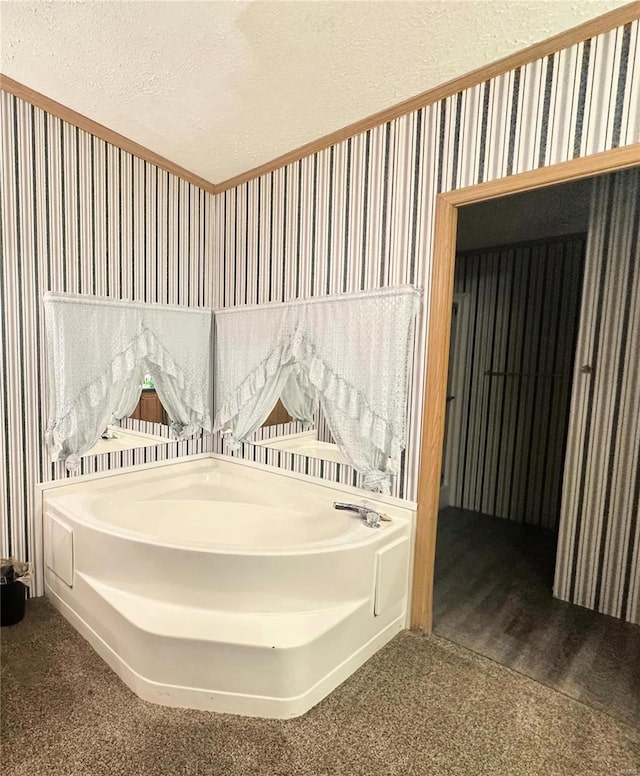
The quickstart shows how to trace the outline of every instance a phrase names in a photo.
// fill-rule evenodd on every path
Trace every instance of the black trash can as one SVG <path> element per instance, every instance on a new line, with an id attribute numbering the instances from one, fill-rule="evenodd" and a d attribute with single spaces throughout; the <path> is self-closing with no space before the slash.
<path id="1" fill-rule="evenodd" d="M 16 624 L 24 618 L 26 605 L 26 587 L 19 581 L 13 581 L 0 584 L 0 624 L 2 627 Z"/>

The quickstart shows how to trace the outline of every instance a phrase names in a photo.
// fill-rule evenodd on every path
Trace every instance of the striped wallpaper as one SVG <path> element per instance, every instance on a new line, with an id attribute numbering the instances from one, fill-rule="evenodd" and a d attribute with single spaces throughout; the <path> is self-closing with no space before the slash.
<path id="1" fill-rule="evenodd" d="M 0 103 L 2 138 L 0 173 L 1 248 L 0 261 L 0 373 L 0 510 L 2 514 L 0 552 L 28 560 L 33 557 L 34 483 L 68 476 L 63 464 L 51 464 L 42 437 L 46 423 L 44 330 L 41 298 L 45 290 L 88 293 L 143 301 L 202 306 L 211 306 L 212 276 L 211 196 L 194 186 L 2 91 Z M 80 474 L 116 468 L 204 451 L 211 445 L 208 438 L 83 458 Z M 43 592 L 39 578 L 36 593 Z"/>
<path id="2" fill-rule="evenodd" d="M 258 303 L 408 283 L 424 287 L 425 303 L 417 329 L 409 414 L 408 446 L 392 494 L 413 501 L 417 495 L 428 306 L 430 287 L 435 200 L 438 193 L 508 176 L 640 141 L 640 24 L 636 21 L 536 61 L 389 122 L 215 196 L 212 216 L 215 233 L 214 260 L 220 270 L 214 277 L 214 306 Z M 303 471 L 308 461 L 274 450 L 264 454 L 266 461 Z M 358 480 L 349 467 L 324 464 L 322 476 L 348 483 Z M 242 453 L 252 457 L 256 453 L 248 445 Z M 320 463 L 312 461 L 315 474 Z"/>
<path id="3" fill-rule="evenodd" d="M 319 441 L 335 444 L 335 439 L 334 439 L 328 424 L 320 407 L 319 408 L 314 419 L 315 423 L 316 436 Z"/>
<path id="4" fill-rule="evenodd" d="M 451 495 L 451 505 L 555 530 L 558 524 L 575 347 L 580 306 L 585 243 L 584 236 L 549 239 L 458 254 L 453 292 L 466 295 L 468 332 L 460 332 L 460 346 L 465 356 L 463 391 L 454 401 L 459 402 L 461 429 L 459 441 L 450 438 L 448 444 L 458 443 L 456 489 Z"/>
<path id="5" fill-rule="evenodd" d="M 595 180 L 585 272 L 585 290 L 581 314 L 576 356 L 559 540 L 559 562 L 556 569 L 555 592 L 559 597 L 640 624 L 640 167 Z M 591 367 L 591 374 L 581 370 L 584 366 Z"/>
<path id="6" fill-rule="evenodd" d="M 3 431 L 0 505 L 9 517 L 2 538 L 4 548 L 29 558 L 34 484 L 38 480 L 65 476 L 62 468 L 49 465 L 42 444 L 42 317 L 38 299 L 43 290 L 86 292 L 142 300 L 216 307 L 264 302 L 408 283 L 420 285 L 429 299 L 435 198 L 438 193 L 640 141 L 640 63 L 638 21 L 522 67 L 392 121 L 214 197 L 7 94 L 2 94 L 2 176 L 0 187 L 2 218 L 2 371 L 0 409 Z M 409 443 L 392 493 L 406 499 L 416 498 L 424 374 L 427 309 L 426 303 L 418 325 L 409 411 Z M 241 454 L 351 484 L 358 480 L 351 468 L 246 444 Z M 112 460 L 85 460 L 84 471 L 116 466 L 142 454 L 136 451 Z M 189 443 L 188 450 L 198 451 L 202 442 Z M 169 454 L 177 454 L 180 446 L 172 442 Z"/>

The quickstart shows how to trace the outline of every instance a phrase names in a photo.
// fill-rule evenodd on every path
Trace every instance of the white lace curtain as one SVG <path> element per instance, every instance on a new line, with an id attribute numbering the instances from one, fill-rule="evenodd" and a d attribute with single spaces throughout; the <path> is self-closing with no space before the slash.
<path id="1" fill-rule="evenodd" d="M 414 287 L 404 286 L 379 290 L 272 305 L 216 310 L 214 315 L 216 344 L 215 373 L 215 427 L 226 434 L 232 447 L 246 440 L 264 421 L 279 397 L 295 419 L 310 420 L 317 405 L 321 405 L 334 439 L 352 465 L 363 474 L 365 488 L 389 492 L 389 476 L 396 468 L 406 441 L 406 417 L 408 374 L 412 356 L 413 326 L 421 295 Z"/>
<path id="2" fill-rule="evenodd" d="M 44 300 L 47 341 L 49 385 L 49 418 L 47 440 L 55 458 L 65 460 L 70 471 L 78 467 L 79 456 L 94 445 L 112 417 L 123 418 L 132 413 L 140 397 L 144 373 L 151 375 L 159 397 L 170 419 L 174 435 L 179 438 L 191 436 L 202 429 L 211 430 L 210 398 L 211 356 L 211 311 L 176 306 L 133 303 L 75 294 L 45 293 Z"/>

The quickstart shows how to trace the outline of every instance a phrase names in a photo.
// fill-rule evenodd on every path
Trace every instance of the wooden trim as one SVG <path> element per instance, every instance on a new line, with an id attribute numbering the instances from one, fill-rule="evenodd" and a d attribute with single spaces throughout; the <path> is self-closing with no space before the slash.
<path id="1" fill-rule="evenodd" d="M 270 161 L 218 184 L 206 180 L 141 145 L 5 75 L 0 73 L 0 88 L 73 125 L 171 173 L 213 194 L 217 194 L 292 163 L 368 130 L 452 95 L 540 58 L 621 26 L 640 18 L 640 0 L 635 0 L 630 3 L 468 73 L 344 127 L 286 153 Z"/>
<path id="2" fill-rule="evenodd" d="M 217 193 L 217 187 L 213 184 L 141 145 L 46 96 L 0 73 L 0 89 L 36 106 L 50 114 L 59 118 L 135 156 L 153 164 L 187 181 L 212 194 Z"/>
<path id="3" fill-rule="evenodd" d="M 260 428 L 276 425 L 288 423 L 292 422 L 292 417 L 291 417 L 280 399 L 278 399 L 271 412 Z"/>
<path id="4" fill-rule="evenodd" d="M 554 165 L 456 190 L 443 195 L 451 205 L 458 206 L 485 201 L 521 191 L 526 191 L 575 180 L 630 167 L 640 164 L 640 142 Z"/>
<path id="5" fill-rule="evenodd" d="M 428 358 L 426 376 L 419 477 L 411 620 L 411 628 L 431 632 L 437 521 L 445 421 L 447 377 L 455 263 L 457 208 L 440 195 L 436 202 L 433 263 L 429 312 L 427 348 Z"/>
<path id="6" fill-rule="evenodd" d="M 243 184 L 252 179 L 276 170 L 368 130 L 443 99 L 478 84 L 561 50 L 636 20 L 640 17 L 640 0 L 630 3 L 528 47 L 408 99 L 301 146 L 257 167 L 221 182 L 215 187 L 218 193 Z"/>
<path id="7" fill-rule="evenodd" d="M 423 426 L 418 488 L 418 500 L 411 619 L 411 628 L 429 634 L 432 628 L 434 571 L 440 478 L 444 429 L 448 358 L 455 265 L 457 208 L 461 206 L 547 186 L 563 183 L 640 165 L 640 143 L 565 162 L 564 163 L 439 195 L 436 202 L 432 280 L 428 325 L 428 343 L 423 412 Z"/>

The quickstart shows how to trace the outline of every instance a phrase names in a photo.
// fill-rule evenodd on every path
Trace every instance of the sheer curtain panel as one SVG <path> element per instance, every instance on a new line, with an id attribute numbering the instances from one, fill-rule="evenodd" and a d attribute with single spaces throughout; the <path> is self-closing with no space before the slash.
<path id="1" fill-rule="evenodd" d="M 77 468 L 80 455 L 93 446 L 112 417 L 123 418 L 131 414 L 140 396 L 144 373 L 151 374 L 159 397 L 170 419 L 174 435 L 180 439 L 193 435 L 201 429 L 211 430 L 210 402 L 211 388 L 211 310 L 120 301 L 84 295 L 48 292 L 44 296 L 48 370 L 49 419 L 47 430 L 47 440 L 54 458 L 65 460 L 68 470 Z"/>
<path id="2" fill-rule="evenodd" d="M 411 285 L 358 293 L 308 299 L 289 303 L 217 310 L 214 316 L 216 331 L 215 383 L 216 407 L 214 427 L 226 434 L 232 447 L 246 440 L 264 421 L 279 397 L 295 418 L 308 420 L 317 406 L 321 406 L 333 436 L 350 463 L 364 476 L 365 487 L 384 492 L 389 491 L 389 475 L 395 471 L 406 442 L 406 418 L 408 379 L 413 349 L 413 329 L 420 298 L 420 292 Z"/>

